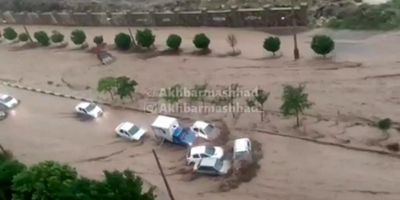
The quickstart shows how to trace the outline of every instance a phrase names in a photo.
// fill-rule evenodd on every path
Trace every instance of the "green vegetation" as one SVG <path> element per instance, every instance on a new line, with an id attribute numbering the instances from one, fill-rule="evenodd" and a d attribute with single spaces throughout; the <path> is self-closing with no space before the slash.
<path id="1" fill-rule="evenodd" d="M 392 124 L 392 120 L 389 118 L 385 118 L 387 119 L 380 120 L 377 125 L 378 125 L 378 128 L 382 130 L 384 132 L 385 132 L 391 128 Z"/>
<path id="2" fill-rule="evenodd" d="M 193 40 L 193 44 L 194 44 L 196 48 L 203 50 L 205 50 L 209 48 L 210 40 L 204 33 L 202 33 L 195 35 L 195 36 Z"/>
<path id="3" fill-rule="evenodd" d="M 305 88 L 305 85 L 300 85 L 296 87 L 290 85 L 286 85 L 285 84 L 283 93 L 282 98 L 283 103 L 281 107 L 281 111 L 284 115 L 285 116 L 296 116 L 297 127 L 301 126 L 300 125 L 299 115 L 302 114 L 305 109 L 309 109 L 312 105 L 313 104 L 308 101 L 308 94 L 304 92 Z"/>
<path id="4" fill-rule="evenodd" d="M 400 24 L 400 0 L 392 0 L 390 2 L 378 5 L 371 5 L 365 4 L 361 5 L 353 11 L 349 13 L 339 13 L 335 19 L 330 20 L 327 26 L 331 28 L 340 29 L 365 30 L 389 30 L 399 28 Z"/>
<path id="5" fill-rule="evenodd" d="M 264 41 L 263 48 L 268 51 L 273 53 L 274 57 L 275 55 L 275 54 L 280 48 L 281 42 L 279 38 L 280 37 L 271 37 L 273 36 L 269 37 Z"/>
<path id="6" fill-rule="evenodd" d="M 71 38 L 72 42 L 76 45 L 83 45 L 86 40 L 86 35 L 84 31 L 80 30 L 73 30 L 71 34 Z"/>
<path id="7" fill-rule="evenodd" d="M 98 92 L 103 93 L 109 93 L 112 100 L 114 99 L 114 95 L 116 86 L 116 79 L 112 77 L 106 77 L 101 79 L 100 79 L 98 83 L 97 90 Z"/>
<path id="8" fill-rule="evenodd" d="M 34 33 L 34 37 L 38 42 L 40 45 L 45 46 L 49 46 L 50 44 L 50 39 L 46 32 L 42 31 L 39 31 Z"/>
<path id="9" fill-rule="evenodd" d="M 20 33 L 18 37 L 19 41 L 25 42 L 29 40 L 29 38 L 28 34 L 24 33 Z"/>
<path id="10" fill-rule="evenodd" d="M 134 200 L 153 200 L 157 197 L 154 193 L 154 187 L 143 193 L 143 181 L 131 171 L 127 170 L 122 172 L 118 171 L 104 171 L 104 179 L 100 181 L 96 180 L 92 180 L 79 176 L 75 169 L 65 164 L 61 164 L 54 161 L 44 161 L 27 168 L 25 165 L 16 160 L 7 152 L 1 148 L 0 155 L 0 200 L 40 200 L 89 200 L 93 199 L 102 200 L 115 200 L 119 199 Z"/>
<path id="11" fill-rule="evenodd" d="M 64 35 L 61 33 L 57 31 L 53 31 L 51 37 L 51 41 L 54 43 L 60 43 L 64 41 Z"/>
<path id="12" fill-rule="evenodd" d="M 170 49 L 177 50 L 179 49 L 182 41 L 182 39 L 179 35 L 175 34 L 170 34 L 166 42 L 167 45 Z"/>
<path id="13" fill-rule="evenodd" d="M 97 91 L 101 93 L 109 93 L 111 97 L 111 99 L 114 99 L 114 95 L 118 95 L 119 96 L 121 100 L 127 97 L 129 97 L 132 101 L 133 99 L 133 95 L 136 91 L 136 87 L 138 84 L 135 80 L 131 80 L 131 79 L 125 76 L 115 78 L 113 77 L 106 77 L 99 80 L 97 88 Z"/>
<path id="14" fill-rule="evenodd" d="M 3 30 L 3 35 L 5 39 L 10 40 L 15 40 L 18 36 L 17 32 L 11 27 L 8 27 Z"/>
<path id="15" fill-rule="evenodd" d="M 95 36 L 93 40 L 93 41 L 97 46 L 101 46 L 99 45 L 103 44 L 104 41 L 103 36 Z"/>
<path id="16" fill-rule="evenodd" d="M 117 48 L 121 50 L 129 50 L 131 48 L 132 42 L 130 35 L 124 33 L 120 33 L 115 36 L 114 42 Z"/>
<path id="17" fill-rule="evenodd" d="M 312 40 L 311 44 L 311 48 L 312 48 L 314 52 L 320 55 L 323 55 L 324 57 L 332 51 L 333 51 L 335 47 L 335 43 L 334 42 L 329 36 L 323 35 L 315 35 Z"/>
<path id="18" fill-rule="evenodd" d="M 135 38 L 139 46 L 146 48 L 150 48 L 153 45 L 155 41 L 155 34 L 154 36 L 151 30 L 146 28 L 147 29 L 141 30 L 137 30 Z"/>

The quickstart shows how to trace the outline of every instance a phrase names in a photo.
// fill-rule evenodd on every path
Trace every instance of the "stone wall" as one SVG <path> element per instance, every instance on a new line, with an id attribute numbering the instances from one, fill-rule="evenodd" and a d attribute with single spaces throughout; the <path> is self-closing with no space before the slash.
<path id="1" fill-rule="evenodd" d="M 2 19 L 3 23 L 12 24 L 25 24 L 52 25 L 75 26 L 205 26 L 228 27 L 255 27 L 278 26 L 292 26 L 291 13 L 291 7 L 273 7 L 267 5 L 262 8 L 248 9 L 239 9 L 234 6 L 227 10 L 207 10 L 203 9 L 196 11 L 181 11 L 157 13 L 155 12 L 143 12 L 113 13 L 99 12 L 95 13 L 87 12 L 77 12 L 73 13 L 63 12 L 59 13 L 53 12 L 41 13 L 25 12 L 19 13 L 5 12 L 0 15 Z M 307 16 L 307 4 L 302 4 L 294 8 L 297 25 L 304 26 L 308 25 Z"/>

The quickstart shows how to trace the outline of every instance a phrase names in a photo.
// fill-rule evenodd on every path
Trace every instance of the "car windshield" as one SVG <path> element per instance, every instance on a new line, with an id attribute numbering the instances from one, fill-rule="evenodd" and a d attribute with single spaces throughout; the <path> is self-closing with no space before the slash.
<path id="1" fill-rule="evenodd" d="M 3 102 L 8 102 L 12 100 L 13 98 L 11 96 L 7 96 L 1 100 L 3 100 Z"/>
<path id="2" fill-rule="evenodd" d="M 214 155 L 215 153 L 215 148 L 213 147 L 207 146 L 205 150 L 206 154 L 210 155 Z"/>
<path id="3" fill-rule="evenodd" d="M 96 105 L 97 104 L 90 103 L 86 108 L 85 110 L 88 112 L 90 112 L 95 109 Z"/>
<path id="4" fill-rule="evenodd" d="M 140 128 L 136 126 L 134 126 L 130 129 L 128 130 L 130 131 L 128 131 L 130 135 L 132 135 L 136 134 L 139 130 Z"/>
<path id="5" fill-rule="evenodd" d="M 206 134 L 211 133 L 213 131 L 214 127 L 215 126 L 209 125 L 204 129 L 204 130 Z"/>
<path id="6" fill-rule="evenodd" d="M 220 169 L 223 167 L 223 161 L 221 160 L 217 160 L 215 164 L 215 168 L 219 170 Z"/>

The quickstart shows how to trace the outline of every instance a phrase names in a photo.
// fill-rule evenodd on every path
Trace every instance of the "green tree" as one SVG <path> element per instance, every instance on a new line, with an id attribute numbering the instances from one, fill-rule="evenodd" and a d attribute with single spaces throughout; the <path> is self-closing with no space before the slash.
<path id="1" fill-rule="evenodd" d="M 270 93 L 265 91 L 261 89 L 259 89 L 253 94 L 252 98 L 246 100 L 248 106 L 251 107 L 256 107 L 261 113 L 261 121 L 264 121 L 265 108 L 264 107 L 265 102 L 268 100 Z"/>
<path id="2" fill-rule="evenodd" d="M 25 165 L 16 160 L 9 158 L 11 159 L 4 160 L 0 160 L 0 199 L 5 200 L 11 200 L 12 198 L 12 181 L 14 177 L 15 176 L 20 173 L 26 168 Z"/>
<path id="3" fill-rule="evenodd" d="M 42 31 L 39 31 L 34 33 L 34 37 L 38 42 L 40 45 L 45 46 L 49 46 L 50 44 L 50 39 L 46 32 Z"/>
<path id="4" fill-rule="evenodd" d="M 80 45 L 84 44 L 84 43 L 86 40 L 86 35 L 84 31 L 78 29 L 71 32 L 71 38 L 72 42 L 76 45 Z"/>
<path id="5" fill-rule="evenodd" d="M 93 40 L 94 43 L 98 46 L 102 45 L 104 41 L 103 36 L 95 36 Z"/>
<path id="6" fill-rule="evenodd" d="M 284 115 L 285 116 L 296 116 L 297 127 L 301 126 L 300 125 L 299 115 L 302 114 L 305 109 L 307 109 L 311 108 L 312 104 L 308 100 L 308 94 L 304 92 L 305 88 L 305 85 L 300 85 L 296 87 L 289 85 L 285 85 L 282 97 L 283 103 L 280 109 Z"/>
<path id="7" fill-rule="evenodd" d="M 311 45 L 312 50 L 316 53 L 320 55 L 323 55 L 324 57 L 332 51 L 333 51 L 335 47 L 335 43 L 334 42 L 329 36 L 323 35 L 315 35 L 312 40 Z"/>
<path id="8" fill-rule="evenodd" d="M 175 34 L 170 34 L 166 42 L 167 45 L 170 49 L 177 50 L 179 49 L 182 41 L 182 39 L 179 35 Z"/>
<path id="9" fill-rule="evenodd" d="M 18 36 L 17 32 L 12 27 L 8 27 L 3 30 L 3 34 L 4 38 L 6 38 L 8 40 L 15 40 Z"/>
<path id="10" fill-rule="evenodd" d="M 195 36 L 193 40 L 193 44 L 194 44 L 196 48 L 200 49 L 205 50 L 209 48 L 210 40 L 204 33 L 202 33 L 195 35 Z"/>
<path id="11" fill-rule="evenodd" d="M 147 29 L 141 30 L 137 30 L 136 35 L 135 37 L 138 44 L 139 45 L 142 47 L 149 48 L 154 44 L 155 40 L 155 34 L 154 36 L 151 30 L 146 28 Z"/>
<path id="12" fill-rule="evenodd" d="M 384 119 L 379 121 L 377 125 L 379 126 L 377 127 L 383 131 L 383 132 L 387 132 L 387 130 L 388 130 L 391 128 L 392 124 L 392 120 L 390 118 L 386 118 Z"/>
<path id="13" fill-rule="evenodd" d="M 61 192 L 59 193 L 58 198 L 60 200 L 94 200 L 92 199 L 101 200 L 106 200 L 105 197 L 105 191 L 106 190 L 102 189 L 101 183 L 102 184 L 100 181 L 92 180 L 83 177 L 74 181 L 71 185 Z"/>
<path id="14" fill-rule="evenodd" d="M 59 194 L 63 192 L 65 188 L 69 188 L 74 183 L 77 178 L 77 173 L 74 169 L 67 165 L 60 164 L 56 162 L 52 161 L 46 161 L 37 164 L 20 173 L 14 177 L 13 182 L 13 200 L 53 200 L 57 199 Z"/>
<path id="15" fill-rule="evenodd" d="M 278 38 L 280 37 L 272 37 L 272 36 L 265 39 L 263 46 L 265 50 L 272 52 L 274 56 L 277 51 L 279 51 L 281 43 L 280 39 Z"/>
<path id="16" fill-rule="evenodd" d="M 29 40 L 29 36 L 25 33 L 20 33 L 18 37 L 19 41 L 25 42 Z"/>
<path id="17" fill-rule="evenodd" d="M 114 40 L 116 47 L 121 50 L 129 50 L 131 48 L 132 42 L 130 35 L 124 33 L 121 33 L 117 34 Z"/>
<path id="18" fill-rule="evenodd" d="M 114 93 L 117 87 L 117 80 L 115 78 L 111 77 L 107 77 L 100 79 L 98 82 L 97 91 L 101 93 L 109 93 L 112 100 L 114 100 Z"/>
<path id="19" fill-rule="evenodd" d="M 57 31 L 53 31 L 51 36 L 50 38 L 53 43 L 60 43 L 64 41 L 64 35 L 61 33 Z"/>
<path id="20" fill-rule="evenodd" d="M 121 100 L 127 97 L 129 97 L 133 102 L 133 94 L 135 93 L 136 89 L 135 87 L 139 84 L 134 80 L 131 80 L 131 79 L 125 76 L 121 76 L 116 79 L 117 85 L 117 91 L 116 91 L 119 96 Z"/>

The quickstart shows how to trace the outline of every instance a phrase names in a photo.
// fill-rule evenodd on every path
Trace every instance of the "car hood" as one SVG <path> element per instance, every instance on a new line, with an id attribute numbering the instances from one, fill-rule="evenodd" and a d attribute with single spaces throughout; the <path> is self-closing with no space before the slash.
<path id="1" fill-rule="evenodd" d="M 145 134 L 147 131 L 141 128 L 140 130 L 139 128 L 139 131 L 135 133 L 135 134 L 131 136 L 131 139 L 138 140 L 140 140 L 141 139 L 144 134 L 145 136 Z"/>
<path id="2" fill-rule="evenodd" d="M 103 112 L 101 108 L 97 106 L 90 112 L 89 113 L 90 115 L 97 116 L 98 114 Z"/>

